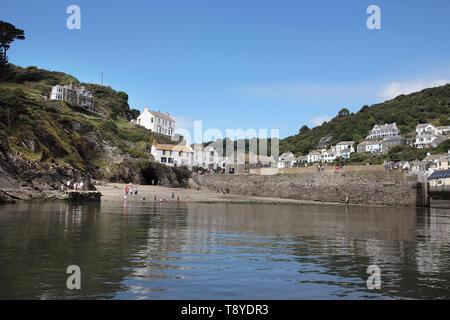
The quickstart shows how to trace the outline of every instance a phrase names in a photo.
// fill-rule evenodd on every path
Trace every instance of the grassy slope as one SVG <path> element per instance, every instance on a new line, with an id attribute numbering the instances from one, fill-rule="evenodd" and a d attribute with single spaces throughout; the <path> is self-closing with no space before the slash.
<path id="1" fill-rule="evenodd" d="M 128 120 L 130 116 L 130 109 L 127 101 L 128 97 L 125 93 L 116 91 L 110 88 L 92 84 L 86 84 L 88 88 L 94 92 L 96 106 L 93 113 L 83 108 L 65 102 L 55 101 L 46 101 L 44 96 L 49 94 L 52 85 L 57 84 L 80 83 L 75 77 L 58 72 L 52 72 L 31 67 L 25 69 L 20 67 L 13 66 L 13 71 L 9 80 L 0 84 L 0 139 L 6 139 L 13 153 L 20 152 L 28 159 L 55 163 L 65 166 L 70 165 L 86 171 L 95 172 L 96 168 L 105 165 L 99 148 L 90 142 L 89 136 L 96 138 L 96 142 L 101 144 L 105 140 L 110 145 L 119 149 L 122 154 L 127 154 L 132 158 L 150 159 L 149 149 L 154 140 L 163 143 L 174 143 L 164 136 L 152 133 L 140 126 L 131 125 Z M 7 124 L 7 112 L 17 113 L 11 127 Z M 34 144 L 35 148 L 30 148 L 30 144 Z"/>

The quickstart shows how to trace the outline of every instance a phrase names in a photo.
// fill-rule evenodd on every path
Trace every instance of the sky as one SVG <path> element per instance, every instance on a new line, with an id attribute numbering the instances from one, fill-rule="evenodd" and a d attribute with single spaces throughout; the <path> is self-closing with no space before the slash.
<path id="1" fill-rule="evenodd" d="M 33 66 L 72 74 L 82 82 L 99 83 L 103 72 L 105 85 L 128 93 L 130 107 L 142 111 L 146 107 L 168 113 L 175 118 L 177 127 L 193 131 L 193 120 L 201 120 L 203 129 L 217 128 L 225 135 L 226 129 L 278 129 L 281 138 L 297 133 L 302 125 L 313 127 L 333 118 L 343 106 L 356 113 L 362 106 L 385 101 L 399 95 L 450 82 L 450 1 L 378 0 L 315 1 L 285 0 L 220 0 L 160 1 L 53 0 L 31 1 L 16 0 L 0 2 L 0 20 L 6 21 L 25 31 L 26 41 L 14 41 L 9 52 L 10 62 L 22 66 Z M 78 5 L 81 11 L 81 29 L 68 29 L 66 23 L 70 15 L 66 11 L 70 5 Z M 366 22 L 373 12 L 367 13 L 368 5 L 377 5 L 380 9 L 381 29 L 368 29 Z"/>

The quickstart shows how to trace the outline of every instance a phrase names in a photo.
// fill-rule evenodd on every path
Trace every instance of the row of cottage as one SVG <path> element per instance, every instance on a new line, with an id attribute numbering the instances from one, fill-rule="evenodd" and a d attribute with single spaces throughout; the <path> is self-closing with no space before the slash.
<path id="1" fill-rule="evenodd" d="M 356 153 L 368 152 L 372 154 L 386 154 L 391 147 L 399 145 L 406 146 L 413 146 L 417 148 L 422 148 L 435 147 L 444 141 L 450 139 L 450 126 L 435 126 L 430 123 L 422 124 L 418 124 L 416 128 L 416 135 L 414 143 L 401 136 L 395 122 L 391 124 L 375 125 L 364 141 L 360 142 L 357 146 Z M 307 163 L 322 162 L 333 162 L 339 157 L 348 159 L 351 153 L 355 152 L 353 141 L 342 141 L 328 149 L 327 147 L 334 142 L 333 136 L 326 136 L 320 140 L 317 149 L 310 152 L 307 157 Z"/>
<path id="2" fill-rule="evenodd" d="M 433 147 L 445 140 L 450 138 L 450 126 L 435 127 L 431 124 L 419 124 L 416 129 L 416 140 L 413 144 L 407 139 L 402 137 L 395 123 L 390 124 L 375 125 L 365 140 L 358 144 L 355 151 L 355 141 L 342 141 L 330 147 L 334 142 L 333 136 L 324 137 L 319 141 L 317 149 L 312 151 L 306 156 L 297 157 L 291 152 L 282 153 L 276 161 L 273 157 L 257 155 L 251 153 L 243 154 L 234 153 L 224 158 L 213 145 L 206 146 L 195 144 L 191 145 L 185 141 L 183 145 L 159 144 L 153 144 L 151 152 L 156 161 L 171 166 L 201 167 L 207 169 L 220 169 L 228 173 L 248 171 L 251 167 L 269 167 L 288 168 L 302 166 L 313 163 L 332 163 L 339 157 L 346 159 L 350 158 L 351 153 L 358 152 L 368 152 L 374 154 L 384 154 L 392 147 L 398 145 L 408 146 L 413 145 L 418 148 Z M 156 112 L 145 108 L 143 112 L 133 123 L 141 125 L 153 132 L 169 136 L 173 135 L 175 131 L 175 120 L 167 113 Z"/>

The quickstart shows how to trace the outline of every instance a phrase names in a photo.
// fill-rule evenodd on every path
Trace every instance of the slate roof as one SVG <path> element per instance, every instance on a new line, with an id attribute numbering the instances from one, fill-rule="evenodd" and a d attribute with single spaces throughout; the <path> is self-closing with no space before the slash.
<path id="1" fill-rule="evenodd" d="M 433 172 L 428 178 L 429 179 L 437 179 L 450 178 L 450 169 L 446 170 L 438 170 Z"/>

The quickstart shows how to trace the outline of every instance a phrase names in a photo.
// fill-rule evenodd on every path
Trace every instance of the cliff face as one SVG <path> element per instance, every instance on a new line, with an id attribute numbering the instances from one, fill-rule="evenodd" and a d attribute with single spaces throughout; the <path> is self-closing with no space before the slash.
<path id="1" fill-rule="evenodd" d="M 89 109 L 62 101 L 50 101 L 46 98 L 50 92 L 52 85 L 79 81 L 71 76 L 56 72 L 51 72 L 32 67 L 26 69 L 15 67 L 9 81 L 0 83 L 0 190 L 0 199 L 9 200 L 52 196 L 49 191 L 60 190 L 61 184 L 70 180 L 83 180 L 90 189 L 94 188 L 91 179 L 130 183 L 149 183 L 143 172 L 153 160 L 149 150 L 154 140 L 163 143 L 173 143 L 168 137 L 152 133 L 143 127 L 129 124 L 130 112 L 127 94 L 110 88 L 92 84 L 82 84 L 94 93 L 95 105 L 94 109 Z M 154 176 L 164 184 L 174 186 L 184 185 L 184 181 L 179 181 L 174 170 L 168 168 L 164 170 L 156 170 Z"/>

